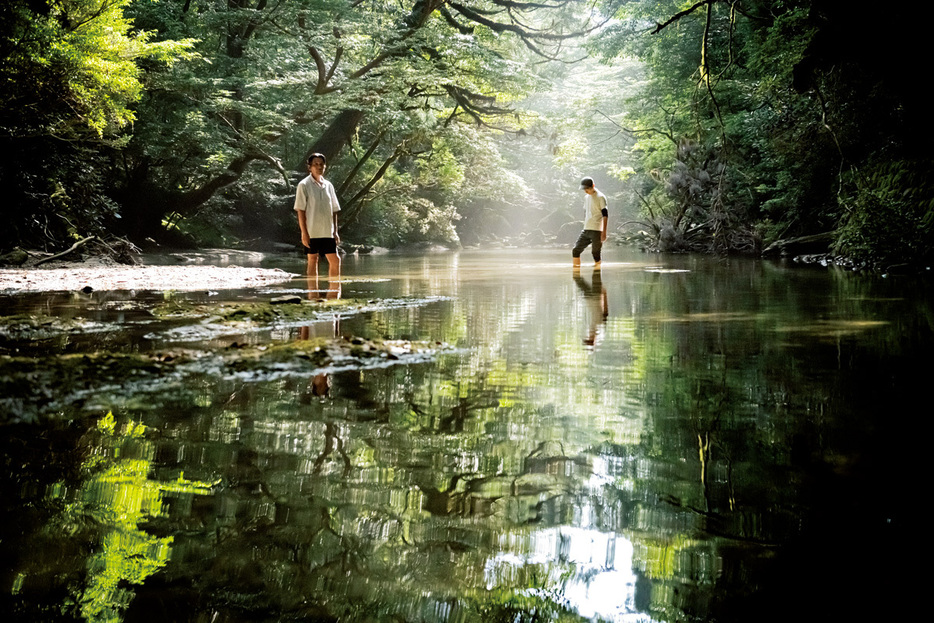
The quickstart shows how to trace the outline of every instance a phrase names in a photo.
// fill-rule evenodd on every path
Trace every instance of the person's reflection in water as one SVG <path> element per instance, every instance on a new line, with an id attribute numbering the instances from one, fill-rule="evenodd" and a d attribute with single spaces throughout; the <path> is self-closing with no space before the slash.
<path id="1" fill-rule="evenodd" d="M 330 339 L 337 338 L 340 332 L 340 316 L 336 314 L 330 323 L 323 321 L 300 327 L 298 339 L 302 341 L 318 338 Z M 322 291 L 319 287 L 319 281 L 317 275 L 308 275 L 308 284 L 307 297 L 311 300 L 318 300 L 322 298 L 333 299 L 339 299 L 341 294 L 340 281 L 335 279 L 329 280 L 325 297 L 320 296 Z M 310 380 L 311 394 L 323 401 L 329 397 L 331 383 L 328 373 L 318 373 Z"/>
<path id="2" fill-rule="evenodd" d="M 330 378 L 327 373 L 319 373 L 312 378 L 311 385 L 311 391 L 313 396 L 317 397 L 321 400 L 325 400 L 329 396 L 331 384 Z"/>
<path id="3" fill-rule="evenodd" d="M 325 421 L 324 446 L 323 450 L 314 462 L 313 473 L 320 474 L 328 461 L 339 461 L 343 468 L 342 472 L 345 477 L 350 471 L 352 466 L 350 458 L 345 451 L 340 425 L 332 421 Z M 306 389 L 299 398 L 303 404 L 311 404 L 315 398 L 321 403 L 327 402 L 331 397 L 331 375 L 326 372 L 316 372 L 309 381 L 310 397 Z M 336 338 L 339 334 L 339 317 L 335 317 L 329 329 L 324 329 L 329 325 L 320 322 L 301 328 L 299 339 L 304 340 L 315 338 Z"/>
<path id="4" fill-rule="evenodd" d="M 327 322 L 323 321 L 300 327 L 298 340 L 308 340 L 314 338 L 326 338 L 330 339 L 338 337 L 340 333 L 340 316 L 335 314 L 330 327 Z M 339 299 L 341 295 L 341 286 L 339 280 L 329 280 L 327 291 L 320 289 L 318 276 L 308 275 L 307 280 L 307 296 L 308 300 Z"/>
<path id="5" fill-rule="evenodd" d="M 573 275 L 574 281 L 582 292 L 587 309 L 588 326 L 587 335 L 582 342 L 591 350 L 602 340 L 605 326 L 609 314 L 608 307 L 607 291 L 602 281 L 601 269 L 597 268 L 592 272 L 591 284 L 587 282 L 576 270 Z"/>
<path id="6" fill-rule="evenodd" d="M 339 336 L 339 317 L 336 316 L 331 323 L 323 322 L 319 322 L 304 326 L 299 329 L 298 341 L 306 341 L 311 339 L 322 338 L 330 340 Z M 318 373 L 313 376 L 309 384 L 311 389 L 311 395 L 318 398 L 322 401 L 329 397 L 331 385 L 330 376 L 326 373 Z"/>

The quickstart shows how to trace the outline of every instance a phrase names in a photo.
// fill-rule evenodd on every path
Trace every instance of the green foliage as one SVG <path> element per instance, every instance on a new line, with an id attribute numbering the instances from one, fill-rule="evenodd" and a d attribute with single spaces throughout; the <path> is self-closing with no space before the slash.
<path id="1" fill-rule="evenodd" d="M 741 35 L 736 29 L 731 14 L 723 7 L 713 6 L 705 48 L 703 11 L 688 15 L 650 36 L 648 26 L 678 12 L 682 8 L 675 3 L 624 3 L 615 8 L 618 21 L 592 47 L 607 54 L 635 55 L 646 64 L 648 78 L 640 92 L 628 99 L 629 128 L 636 141 L 632 150 L 637 159 L 629 183 L 638 192 L 643 213 L 657 239 L 656 246 L 665 251 L 748 252 L 756 250 L 757 242 L 744 223 L 749 202 L 742 188 L 748 175 L 736 170 L 748 159 L 748 154 L 738 155 L 735 134 L 744 130 L 749 121 L 742 116 L 750 102 L 751 88 L 735 78 Z"/>
<path id="2" fill-rule="evenodd" d="M 98 147 L 82 142 L 64 142 L 48 137 L 35 137 L 27 139 L 0 140 L 0 145 L 6 144 L 10 149 L 19 148 L 19 153 L 7 152 L 0 157 L 0 183 L 10 192 L 10 199 L 6 206 L 7 225 L 0 237 L 0 249 L 18 244 L 39 246 L 61 244 L 92 234 L 101 234 L 117 213 L 117 205 L 105 195 L 107 161 Z"/>
<path id="3" fill-rule="evenodd" d="M 57 2 L 13 0 L 0 7 L 0 154 L 0 181 L 11 193 L 8 227 L 0 240 L 0 247 L 16 244 L 62 243 L 75 236 L 100 233 L 115 215 L 115 206 L 106 196 L 109 148 L 124 145 L 129 137 L 123 133 L 135 119 L 134 104 L 142 96 L 143 85 L 140 62 L 168 63 L 185 54 L 191 42 L 151 42 L 149 33 L 134 31 L 124 12 L 131 0 L 64 0 Z"/>
<path id="4" fill-rule="evenodd" d="M 878 263 L 883 266 L 906 262 L 916 264 L 930 261 L 934 252 L 934 185 L 929 174 L 931 163 L 924 161 L 882 161 L 854 176 L 854 190 L 846 202 L 851 208 L 845 219 L 838 242 L 838 251 L 857 261 Z"/>
<path id="5" fill-rule="evenodd" d="M 66 534 L 77 534 L 96 526 L 95 544 L 88 556 L 85 580 L 73 586 L 73 599 L 66 603 L 66 610 L 75 609 L 88 621 L 123 621 L 123 614 L 134 594 L 130 586 L 139 585 L 168 562 L 172 537 L 155 537 L 140 529 L 141 522 L 164 514 L 163 499 L 165 495 L 206 495 L 212 493 L 210 483 L 186 481 L 181 474 L 176 482 L 158 482 L 148 477 L 155 448 L 145 440 L 146 426 L 130 420 L 118 420 L 109 412 L 89 431 L 84 440 L 90 450 L 81 467 L 86 477 L 83 485 L 51 527 Z"/>
<path id="6" fill-rule="evenodd" d="M 911 37 L 886 38 L 888 31 L 869 22 L 864 14 L 809 0 L 769 3 L 750 1 L 685 5 L 675 2 L 624 2 L 609 0 L 604 9 L 617 19 L 592 45 L 608 57 L 635 56 L 646 65 L 649 77 L 642 92 L 631 102 L 632 124 L 641 165 L 634 168 L 644 187 L 645 211 L 659 233 L 668 230 L 681 242 L 698 221 L 679 217 L 693 211 L 718 212 L 719 227 L 709 227 L 697 244 L 683 244 L 682 248 L 726 252 L 755 249 L 748 232 L 757 230 L 772 238 L 819 233 L 840 229 L 839 250 L 867 259 L 918 261 L 924 254 L 922 240 L 905 247 L 893 245 L 881 222 L 901 231 L 920 218 L 914 202 L 879 201 L 878 183 L 865 181 L 852 199 L 839 194 L 850 170 L 876 170 L 876 162 L 904 159 L 923 146 L 912 123 L 919 101 L 909 82 L 894 80 Z M 728 184 L 698 205 L 699 194 L 688 192 L 686 164 L 677 152 L 684 140 L 699 145 L 725 168 Z M 877 54 L 857 42 L 879 37 Z M 912 164 L 919 176 L 930 173 L 930 163 Z M 886 13 L 885 21 L 898 21 L 896 13 Z M 877 233 L 889 242 L 871 243 Z M 687 185 L 671 185 L 671 176 Z"/>
<path id="7" fill-rule="evenodd" d="M 467 165 L 450 145 L 480 126 L 492 132 L 521 130 L 524 120 L 507 107 L 535 87 L 537 77 L 524 69 L 528 53 L 520 39 L 495 26 L 510 21 L 508 14 L 496 15 L 491 25 L 484 24 L 487 6 L 472 6 L 460 12 L 449 6 L 424 12 L 425 4 L 354 4 L 343 0 L 298 0 L 287 3 L 135 3 L 132 14 L 139 26 L 171 39 L 197 39 L 199 60 L 163 70 L 154 67 L 147 79 L 152 88 L 139 106 L 134 140 L 125 152 L 121 196 L 133 222 L 170 209 L 185 219 L 202 220 L 224 231 L 257 231 L 257 222 L 273 223 L 261 235 L 288 240 L 296 239 L 291 203 L 295 183 L 304 173 L 303 160 L 312 148 L 329 154 L 328 177 L 336 184 L 343 209 L 342 232 L 344 240 L 396 245 L 415 241 L 457 242 L 452 226 L 459 218 L 451 198 L 470 196 Z M 560 8 L 528 5 L 526 28 L 534 29 L 536 10 L 554 16 Z M 353 121 L 342 122 L 351 111 L 361 111 Z"/>
<path id="8" fill-rule="evenodd" d="M 576 198 L 567 178 L 605 172 L 615 204 L 632 219 L 640 208 L 656 233 L 671 229 L 686 249 L 725 252 L 754 250 L 753 230 L 777 237 L 847 229 L 839 248 L 873 256 L 882 246 L 865 241 L 878 222 L 897 221 L 874 198 L 846 199 L 840 192 L 848 170 L 875 170 L 882 160 L 917 160 L 924 99 L 904 68 L 910 36 L 890 38 L 862 14 L 811 0 L 682 3 L 671 0 L 604 0 L 600 11 L 611 18 L 586 45 L 604 63 L 537 65 L 540 58 L 579 59 L 582 50 L 566 45 L 569 33 L 582 28 L 577 3 L 511 5 L 504 13 L 503 2 L 370 4 L 338 0 L 172 2 L 165 0 L 13 0 L 0 7 L 0 149 L 7 157 L 0 168 L 0 182 L 12 190 L 16 215 L 0 245 L 29 240 L 61 241 L 114 227 L 142 236 L 164 231 L 165 223 L 223 241 L 234 236 L 294 240 L 291 196 L 310 148 L 331 155 L 328 175 L 339 189 L 347 240 L 395 245 L 420 241 L 456 243 L 460 233 L 472 238 L 526 229 L 566 212 Z M 709 161 L 695 168 L 679 158 L 679 145 L 694 144 L 718 163 L 717 192 L 683 193 L 669 179 L 708 170 Z M 857 44 L 879 31 L 883 35 L 876 54 Z M 896 10 L 884 16 L 884 24 L 901 23 Z M 487 150 L 483 175 L 473 171 Z"/>
<path id="9" fill-rule="evenodd" d="M 786 12 L 780 12 L 775 15 L 774 20 L 768 28 L 752 29 L 748 43 L 745 47 L 749 57 L 749 69 L 760 78 L 756 85 L 758 91 L 765 97 L 771 97 L 784 102 L 785 106 L 792 105 L 795 98 L 793 93 L 788 91 L 788 85 L 792 82 L 794 69 L 805 57 L 807 49 L 817 30 L 815 24 L 810 20 L 808 7 L 804 5 L 796 6 L 792 3 Z"/>
<path id="10" fill-rule="evenodd" d="M 151 33 L 133 32 L 130 20 L 123 15 L 130 0 L 65 0 L 47 4 L 14 0 L 4 8 L 6 22 L 2 35 L 3 55 L 0 59 L 0 82 L 3 86 L 0 113 L 8 132 L 15 136 L 27 136 L 36 132 L 70 140 L 89 138 L 112 138 L 136 118 L 131 106 L 139 99 L 143 88 L 138 60 L 146 58 L 168 62 L 185 53 L 191 42 L 150 42 Z"/>

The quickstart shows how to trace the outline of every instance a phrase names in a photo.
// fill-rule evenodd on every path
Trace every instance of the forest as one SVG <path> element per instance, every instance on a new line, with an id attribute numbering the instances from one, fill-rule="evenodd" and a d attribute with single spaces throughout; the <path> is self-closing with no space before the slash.
<path id="1" fill-rule="evenodd" d="M 19 248 L 60 251 L 85 238 L 129 240 L 138 245 L 299 248 L 292 199 L 308 153 L 323 152 L 341 203 L 341 235 L 348 248 L 561 243 L 579 224 L 579 179 L 591 174 L 610 197 L 612 236 L 658 251 L 726 254 L 813 253 L 856 267 L 924 267 L 934 250 L 934 186 L 924 80 L 917 72 L 923 22 L 902 4 L 871 11 L 833 0 L 9 0 L 0 5 L 0 180 L 5 192 L 1 255 Z"/>

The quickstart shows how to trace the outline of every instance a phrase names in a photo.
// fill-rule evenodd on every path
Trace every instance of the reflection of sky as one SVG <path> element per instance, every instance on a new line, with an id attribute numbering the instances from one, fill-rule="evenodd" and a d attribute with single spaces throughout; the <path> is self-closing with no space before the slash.
<path id="1" fill-rule="evenodd" d="M 488 561 L 485 571 L 485 582 L 489 588 L 515 580 L 525 566 L 538 565 L 550 570 L 540 593 L 542 597 L 548 597 L 548 589 L 552 589 L 571 607 L 584 617 L 620 623 L 651 623 L 654 619 L 637 611 L 635 605 L 636 575 L 632 572 L 634 548 L 630 540 L 612 531 L 600 531 L 598 518 L 588 501 L 591 497 L 583 496 L 576 512 L 575 526 L 558 526 L 530 532 L 514 532 L 501 535 L 499 539 L 501 554 Z M 591 462 L 592 473 L 584 487 L 594 493 L 614 481 L 612 467 L 601 456 L 593 456 Z M 563 575 L 566 570 L 574 570 L 568 577 Z"/>
<path id="2" fill-rule="evenodd" d="M 590 618 L 600 617 L 605 620 L 626 623 L 650 623 L 652 618 L 635 610 L 635 593 L 636 577 L 632 570 L 633 546 L 629 540 L 614 533 L 604 533 L 594 530 L 565 526 L 517 535 L 503 535 L 502 547 L 509 552 L 495 557 L 488 562 L 485 574 L 488 586 L 492 588 L 504 577 L 512 576 L 522 567 L 529 564 L 571 566 L 577 571 L 564 582 L 560 594 L 580 615 Z"/>

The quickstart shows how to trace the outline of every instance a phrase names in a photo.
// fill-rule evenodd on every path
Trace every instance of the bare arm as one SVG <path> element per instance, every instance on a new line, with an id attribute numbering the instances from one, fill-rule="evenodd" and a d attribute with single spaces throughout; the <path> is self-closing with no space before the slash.
<path id="1" fill-rule="evenodd" d="M 310 246 L 310 236 L 307 228 L 306 213 L 306 199 L 301 182 L 296 190 L 296 195 L 294 207 L 297 214 L 298 225 L 300 229 L 302 244 L 306 247 Z"/>
<path id="2" fill-rule="evenodd" d="M 298 222 L 301 234 L 302 244 L 307 247 L 310 246 L 310 239 L 307 228 L 306 219 L 306 214 L 304 210 L 296 210 Z"/>
<path id="3" fill-rule="evenodd" d="M 602 225 L 601 242 L 605 242 L 607 240 L 608 224 L 608 212 L 605 201 L 603 207 L 601 211 L 603 216 L 602 221 Z"/>

